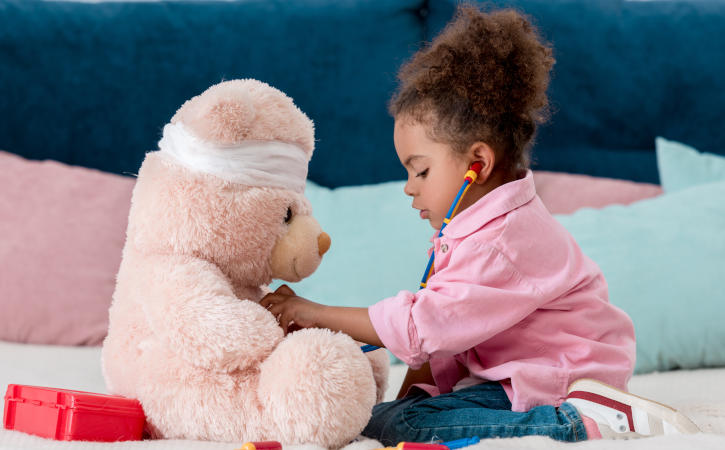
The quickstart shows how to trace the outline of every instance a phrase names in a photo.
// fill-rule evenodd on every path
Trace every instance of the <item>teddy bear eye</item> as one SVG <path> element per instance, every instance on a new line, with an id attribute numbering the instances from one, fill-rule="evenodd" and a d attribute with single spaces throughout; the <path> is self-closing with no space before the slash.
<path id="1" fill-rule="evenodd" d="M 286 215 L 284 222 L 287 224 L 292 220 L 292 211 L 290 207 L 288 207 Z"/>

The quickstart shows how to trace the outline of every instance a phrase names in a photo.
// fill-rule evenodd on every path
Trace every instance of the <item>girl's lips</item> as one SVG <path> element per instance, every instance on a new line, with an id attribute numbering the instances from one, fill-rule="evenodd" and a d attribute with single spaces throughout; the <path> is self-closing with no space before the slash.
<path id="1" fill-rule="evenodd" d="M 426 210 L 421 210 L 420 212 L 420 216 L 422 220 L 428 219 L 429 215 L 429 212 Z"/>

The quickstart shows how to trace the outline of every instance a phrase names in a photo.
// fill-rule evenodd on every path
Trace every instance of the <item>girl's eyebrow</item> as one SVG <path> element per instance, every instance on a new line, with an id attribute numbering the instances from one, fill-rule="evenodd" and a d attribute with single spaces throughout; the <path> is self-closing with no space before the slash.
<path id="1" fill-rule="evenodd" d="M 409 165 L 412 161 L 420 159 L 427 157 L 423 155 L 410 155 L 406 160 L 404 164 L 405 166 Z"/>

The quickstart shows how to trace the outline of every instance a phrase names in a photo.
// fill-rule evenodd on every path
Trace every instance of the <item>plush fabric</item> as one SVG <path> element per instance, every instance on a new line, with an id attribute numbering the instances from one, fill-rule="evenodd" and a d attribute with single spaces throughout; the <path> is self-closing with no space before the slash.
<path id="1" fill-rule="evenodd" d="M 557 216 L 560 222 L 570 231 L 585 253 L 600 266 L 608 282 L 610 302 L 626 311 L 634 321 L 637 344 L 637 357 L 635 373 L 725 365 L 725 327 L 721 326 L 725 313 L 725 233 L 725 180 L 693 187 L 626 206 L 610 206 L 600 210 L 583 209 L 569 216 Z"/>
<path id="2" fill-rule="evenodd" d="M 634 1 L 616 0 L 513 0 L 494 2 L 499 5 L 515 5 L 530 15 L 554 47 L 556 60 L 550 93 L 554 113 L 550 125 L 540 130 L 534 150 L 535 169 L 576 173 L 654 183 L 658 182 L 654 143 L 657 135 L 689 143 L 702 151 L 725 154 L 720 131 L 725 118 L 725 40 L 720 36 L 725 23 L 725 2 L 701 0 Z M 430 0 L 425 24 L 427 38 L 438 32 L 450 18 L 457 0 Z"/>
<path id="3" fill-rule="evenodd" d="M 625 205 L 648 198 L 655 197 L 662 194 L 662 188 L 657 185 L 583 175 L 538 171 L 534 171 L 534 178 L 537 194 L 551 214 L 569 214 L 583 207 L 600 208 L 612 204 L 621 204 Z"/>
<path id="4" fill-rule="evenodd" d="M 248 79 L 224 82 L 213 86 L 184 104 L 165 127 L 159 145 L 160 155 L 193 170 L 209 173 L 231 182 L 249 186 L 286 188 L 303 194 L 308 171 L 308 165 L 315 147 L 313 122 L 283 93 L 258 80 Z"/>
<path id="5" fill-rule="evenodd" d="M 708 153 L 702 153 L 691 147 L 681 143 L 658 137 L 656 143 L 657 160 L 660 178 L 663 188 L 667 192 L 674 192 L 695 185 L 717 181 L 725 181 L 725 157 Z"/>
<path id="6" fill-rule="evenodd" d="M 54 161 L 30 161 L 5 152 L 0 153 L 0 282 L 0 340 L 42 344 L 83 345 L 100 345 L 106 334 L 108 326 L 108 311 L 121 259 L 131 195 L 135 179 L 80 167 L 70 167 Z"/>
<path id="7" fill-rule="evenodd" d="M 110 313 L 109 333 L 104 343 L 101 364 L 109 393 L 138 399 L 146 413 L 146 428 L 154 438 L 207 440 L 227 442 L 276 440 L 285 444 L 316 444 L 332 448 L 342 447 L 363 430 L 373 406 L 385 390 L 387 356 L 382 350 L 364 354 L 350 336 L 321 329 L 305 329 L 284 336 L 274 316 L 259 304 L 272 277 L 296 282 L 316 271 L 329 244 L 312 213 L 310 204 L 302 194 L 288 189 L 240 185 L 203 172 L 191 170 L 149 152 L 139 172 L 132 199 L 126 242 Z M 214 87 L 192 101 L 199 109 L 181 109 L 175 120 L 189 121 L 188 132 L 193 136 L 204 136 L 204 130 L 227 127 L 230 134 L 240 136 L 240 129 L 250 130 L 243 139 L 297 141 L 300 135 L 314 140 L 313 123 L 280 91 L 253 80 L 223 82 L 222 88 L 235 91 L 235 95 L 219 98 Z M 219 145 L 224 137 L 214 134 L 203 140 L 206 145 Z M 255 112 L 235 121 L 230 116 L 239 109 Z M 373 370 L 384 372 L 378 387 Z"/>
<path id="8" fill-rule="evenodd" d="M 223 79 L 256 78 L 286 91 L 317 125 L 318 154 L 310 166 L 309 179 L 328 187 L 369 184 L 403 179 L 405 175 L 397 160 L 392 141 L 393 122 L 384 106 L 395 86 L 395 71 L 424 38 L 429 38 L 449 20 L 456 0 L 283 0 L 216 2 L 109 2 L 100 4 L 27 0 L 0 0 L 0 126 L 0 148 L 34 159 L 52 159 L 118 173 L 136 173 L 146 151 L 154 148 L 161 130 L 180 103 Z M 556 59 L 551 94 L 554 113 L 550 125 L 540 129 L 534 151 L 535 169 L 585 174 L 653 183 L 658 181 L 653 141 L 657 135 L 686 142 L 703 151 L 724 154 L 718 132 L 725 118 L 725 39 L 720 38 L 725 22 L 725 3 L 716 1 L 520 0 L 516 3 L 534 17 L 554 46 Z"/>

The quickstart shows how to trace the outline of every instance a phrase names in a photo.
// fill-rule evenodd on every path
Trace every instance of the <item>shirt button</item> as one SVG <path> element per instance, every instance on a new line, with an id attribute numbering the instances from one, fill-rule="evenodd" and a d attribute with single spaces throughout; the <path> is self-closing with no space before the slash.
<path id="1" fill-rule="evenodd" d="M 441 252 L 443 252 L 443 253 L 447 252 L 448 248 L 447 244 L 442 244 L 440 248 Z"/>

